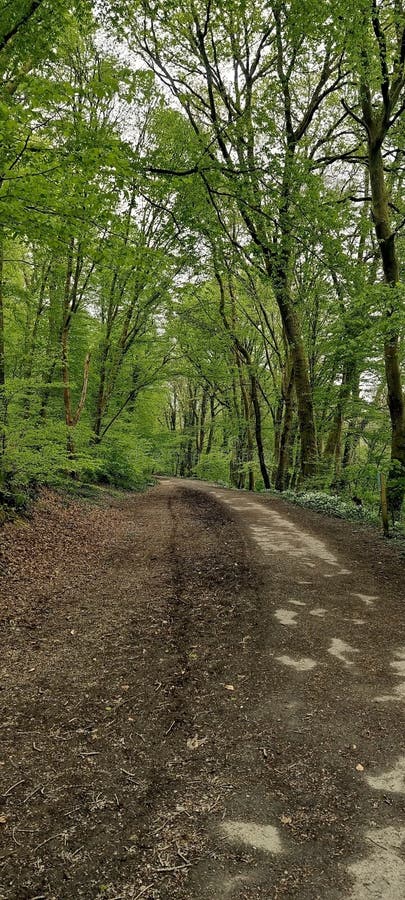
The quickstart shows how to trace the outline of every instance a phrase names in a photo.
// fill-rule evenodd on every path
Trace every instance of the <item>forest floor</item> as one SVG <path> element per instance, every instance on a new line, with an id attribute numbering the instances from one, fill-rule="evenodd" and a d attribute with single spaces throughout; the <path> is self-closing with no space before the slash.
<path id="1" fill-rule="evenodd" d="M 301 900 L 404 900 L 405 888 L 405 778 L 404 713 L 405 695 L 404 562 L 393 548 L 366 528 L 322 517 L 277 500 L 188 481 L 165 480 L 146 494 L 105 495 L 101 502 L 71 501 L 45 491 L 28 520 L 5 524 L 1 532 L 0 573 L 0 900 L 226 900 L 293 898 Z"/>

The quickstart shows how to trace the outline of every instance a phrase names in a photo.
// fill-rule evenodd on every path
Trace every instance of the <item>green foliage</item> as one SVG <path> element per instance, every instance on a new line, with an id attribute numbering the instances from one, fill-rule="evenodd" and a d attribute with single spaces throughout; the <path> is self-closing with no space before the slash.
<path id="1" fill-rule="evenodd" d="M 365 96 L 380 123 L 386 70 L 391 93 L 387 132 L 382 137 L 385 216 L 398 271 L 403 272 L 403 172 L 398 162 L 404 150 L 405 133 L 400 115 L 405 76 L 399 64 L 403 20 L 395 0 L 375 5 L 362 0 L 352 10 L 341 0 L 296 0 L 288 4 L 267 4 L 254 0 L 145 3 L 141 0 L 90 2 L 0 0 L 0 429 L 0 480 L 4 503 L 40 483 L 83 482 L 138 487 L 147 483 L 155 469 L 245 487 L 296 486 L 307 471 L 305 440 L 313 434 L 311 480 L 303 497 L 316 508 L 355 519 L 367 515 L 343 498 L 355 494 L 377 509 L 376 471 L 389 473 L 391 508 L 398 516 L 404 487 L 401 436 L 394 441 L 386 399 L 387 352 L 395 358 L 390 411 L 401 410 L 405 289 L 397 276 L 381 278 L 382 244 L 372 225 L 379 204 L 370 200 L 368 133 L 361 123 Z M 112 39 L 100 40 L 99 23 L 116 29 Z M 117 33 L 135 53 L 122 53 L 115 40 Z M 386 41 L 383 54 L 377 36 L 379 23 Z"/>
<path id="2" fill-rule="evenodd" d="M 74 457 L 70 458 L 66 451 L 66 428 L 63 423 L 51 422 L 34 428 L 27 427 L 24 435 L 20 434 L 17 442 L 10 440 L 3 462 L 3 470 L 6 487 L 2 492 L 0 501 L 15 505 L 16 497 L 29 498 L 32 488 L 41 484 L 57 487 L 65 485 L 70 479 L 81 483 L 106 484 L 131 490 L 141 489 L 149 482 L 153 474 L 154 464 L 151 454 L 151 442 L 138 436 L 136 442 L 130 433 L 119 433 L 110 437 L 99 445 L 92 443 L 90 430 L 84 424 L 77 429 Z"/>
<path id="3" fill-rule="evenodd" d="M 9 428 L 8 434 L 7 449 L 3 461 L 3 470 L 6 482 L 12 490 L 20 488 L 26 490 L 32 485 L 43 483 L 53 484 L 57 483 L 66 471 L 67 466 L 66 449 L 66 430 L 64 424 L 60 422 L 52 422 L 41 425 L 27 426 L 24 433 Z"/>
<path id="4" fill-rule="evenodd" d="M 89 472 L 89 480 L 94 480 L 100 483 L 105 483 L 126 489 L 137 490 L 144 488 L 150 482 L 153 475 L 154 463 L 151 457 L 151 444 L 139 438 L 135 442 L 130 435 L 122 434 L 111 438 L 101 445 L 95 456 L 95 468 Z"/>
<path id="5" fill-rule="evenodd" d="M 375 515 L 347 500 L 342 499 L 340 496 L 318 491 L 312 491 L 296 492 L 288 490 L 282 493 L 282 498 L 305 508 L 311 509 L 322 514 L 352 521 L 372 522 L 376 521 Z"/>
<path id="6" fill-rule="evenodd" d="M 229 485 L 230 471 L 230 454 L 227 455 L 217 449 L 208 455 L 202 456 L 196 466 L 195 473 L 197 477 L 203 480 L 217 483 L 225 485 Z"/>

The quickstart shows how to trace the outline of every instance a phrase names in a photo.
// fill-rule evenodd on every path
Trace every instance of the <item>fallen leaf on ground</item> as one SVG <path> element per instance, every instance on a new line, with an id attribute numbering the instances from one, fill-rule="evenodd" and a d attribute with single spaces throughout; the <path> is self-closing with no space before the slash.
<path id="1" fill-rule="evenodd" d="M 231 684 L 226 684 L 225 687 L 226 690 L 230 691 L 234 691 L 235 689 L 233 685 Z"/>
<path id="2" fill-rule="evenodd" d="M 360 763 L 356 765 L 356 770 L 360 772 L 364 771 L 364 766 Z"/>
<path id="3" fill-rule="evenodd" d="M 193 750 L 198 749 L 198 747 L 205 743 L 208 739 L 207 737 L 200 739 L 199 739 L 197 734 L 193 738 L 189 738 L 187 741 L 187 748 Z"/>
<path id="4" fill-rule="evenodd" d="M 290 816 L 282 815 L 280 817 L 280 822 L 281 820 L 282 824 L 288 825 L 292 825 L 292 819 Z"/>

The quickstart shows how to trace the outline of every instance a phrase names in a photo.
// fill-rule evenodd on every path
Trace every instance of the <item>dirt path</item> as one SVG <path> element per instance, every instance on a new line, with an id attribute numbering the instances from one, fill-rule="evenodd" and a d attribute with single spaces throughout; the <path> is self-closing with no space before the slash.
<path id="1" fill-rule="evenodd" d="M 403 900 L 405 893 L 405 761 L 404 748 L 405 656 L 403 563 L 393 550 L 363 530 L 267 499 L 190 482 L 165 481 L 146 495 L 124 496 L 100 508 L 43 498 L 29 524 L 4 528 L 0 586 L 1 716 L 0 749 L 0 900 L 131 900 L 226 900 L 293 898 L 304 900 Z"/>

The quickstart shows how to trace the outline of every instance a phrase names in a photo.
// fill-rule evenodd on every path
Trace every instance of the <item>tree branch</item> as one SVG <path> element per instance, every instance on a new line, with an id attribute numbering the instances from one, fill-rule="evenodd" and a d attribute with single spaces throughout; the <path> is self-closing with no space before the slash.
<path id="1" fill-rule="evenodd" d="M 0 39 L 0 52 L 2 52 L 18 32 L 32 17 L 43 2 L 43 0 L 31 0 L 31 1 L 25 13 L 20 18 Z"/>

